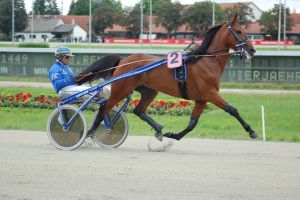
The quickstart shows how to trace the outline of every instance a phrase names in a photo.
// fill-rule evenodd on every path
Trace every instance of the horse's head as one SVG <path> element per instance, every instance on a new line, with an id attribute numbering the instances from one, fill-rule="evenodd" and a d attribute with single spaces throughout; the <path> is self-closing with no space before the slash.
<path id="1" fill-rule="evenodd" d="M 256 51 L 251 42 L 248 38 L 247 35 L 240 25 L 237 23 L 238 19 L 238 14 L 237 16 L 236 14 L 232 20 L 227 22 L 227 28 L 229 37 L 228 42 L 228 46 L 238 52 L 242 58 L 243 57 L 249 58 L 253 56 L 255 56 L 254 55 Z"/>

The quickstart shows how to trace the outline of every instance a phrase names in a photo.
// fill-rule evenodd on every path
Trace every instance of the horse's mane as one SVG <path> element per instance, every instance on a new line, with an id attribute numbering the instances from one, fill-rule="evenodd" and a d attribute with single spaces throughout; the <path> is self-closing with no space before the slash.
<path id="1" fill-rule="evenodd" d="M 207 50 L 211 42 L 215 35 L 219 30 L 222 26 L 222 24 L 220 25 L 218 25 L 211 28 L 204 34 L 204 39 L 201 45 L 200 46 L 196 46 L 196 48 L 192 50 L 189 54 L 190 55 L 203 55 L 207 54 Z"/>

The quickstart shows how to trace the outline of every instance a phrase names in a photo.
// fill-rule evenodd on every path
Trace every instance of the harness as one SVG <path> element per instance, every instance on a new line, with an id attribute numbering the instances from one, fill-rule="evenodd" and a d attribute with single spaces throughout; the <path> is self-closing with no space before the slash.
<path id="1" fill-rule="evenodd" d="M 250 56 L 248 52 L 246 51 L 244 47 L 246 46 L 249 41 L 247 38 L 244 40 L 241 39 L 236 31 L 232 28 L 232 24 L 231 22 L 227 22 L 227 28 L 229 32 L 233 35 L 237 42 L 236 46 L 236 50 L 234 52 L 230 52 L 220 53 L 221 52 L 228 51 L 229 49 L 230 48 L 226 48 L 212 52 L 208 52 L 208 54 L 200 55 L 188 55 L 188 49 L 195 43 L 194 41 L 184 50 L 182 60 L 182 65 L 173 69 L 174 71 L 174 80 L 178 81 L 178 86 L 180 94 L 184 99 L 188 99 L 187 89 L 187 85 L 186 81 L 187 77 L 187 62 L 191 59 L 198 59 L 204 57 L 214 57 L 219 60 L 218 61 L 221 66 L 220 57 L 224 56 L 235 55 L 239 55 L 242 59 L 245 55 L 246 57 Z M 79 78 L 78 77 L 79 80 L 91 75 L 115 69 L 136 63 L 142 62 L 157 61 L 154 59 L 147 59 L 143 60 L 140 60 L 134 61 L 113 67 L 103 70 L 96 72 L 90 72 L 86 74 L 81 74 Z M 161 60 L 166 60 L 166 58 L 165 58 Z"/>
<path id="2" fill-rule="evenodd" d="M 187 85 L 186 81 L 187 77 L 187 66 L 185 60 L 183 60 L 183 65 L 180 67 L 174 69 L 174 78 L 177 82 L 178 80 L 177 84 L 179 89 L 180 94 L 184 99 L 188 99 L 187 89 Z"/>

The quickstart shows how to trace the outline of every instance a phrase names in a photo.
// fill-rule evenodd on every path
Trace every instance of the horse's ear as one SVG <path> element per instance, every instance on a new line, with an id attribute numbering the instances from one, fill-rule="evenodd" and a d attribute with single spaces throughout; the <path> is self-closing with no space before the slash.
<path id="1" fill-rule="evenodd" d="M 234 25 L 239 19 L 238 13 L 236 13 L 236 14 L 231 21 L 231 24 Z"/>

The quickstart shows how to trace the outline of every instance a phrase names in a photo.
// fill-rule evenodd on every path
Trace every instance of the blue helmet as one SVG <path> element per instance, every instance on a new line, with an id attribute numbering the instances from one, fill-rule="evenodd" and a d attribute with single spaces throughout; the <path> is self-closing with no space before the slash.
<path id="1" fill-rule="evenodd" d="M 67 47 L 63 46 L 58 48 L 57 48 L 55 52 L 55 57 L 58 58 L 62 56 L 73 56 L 69 48 Z"/>

